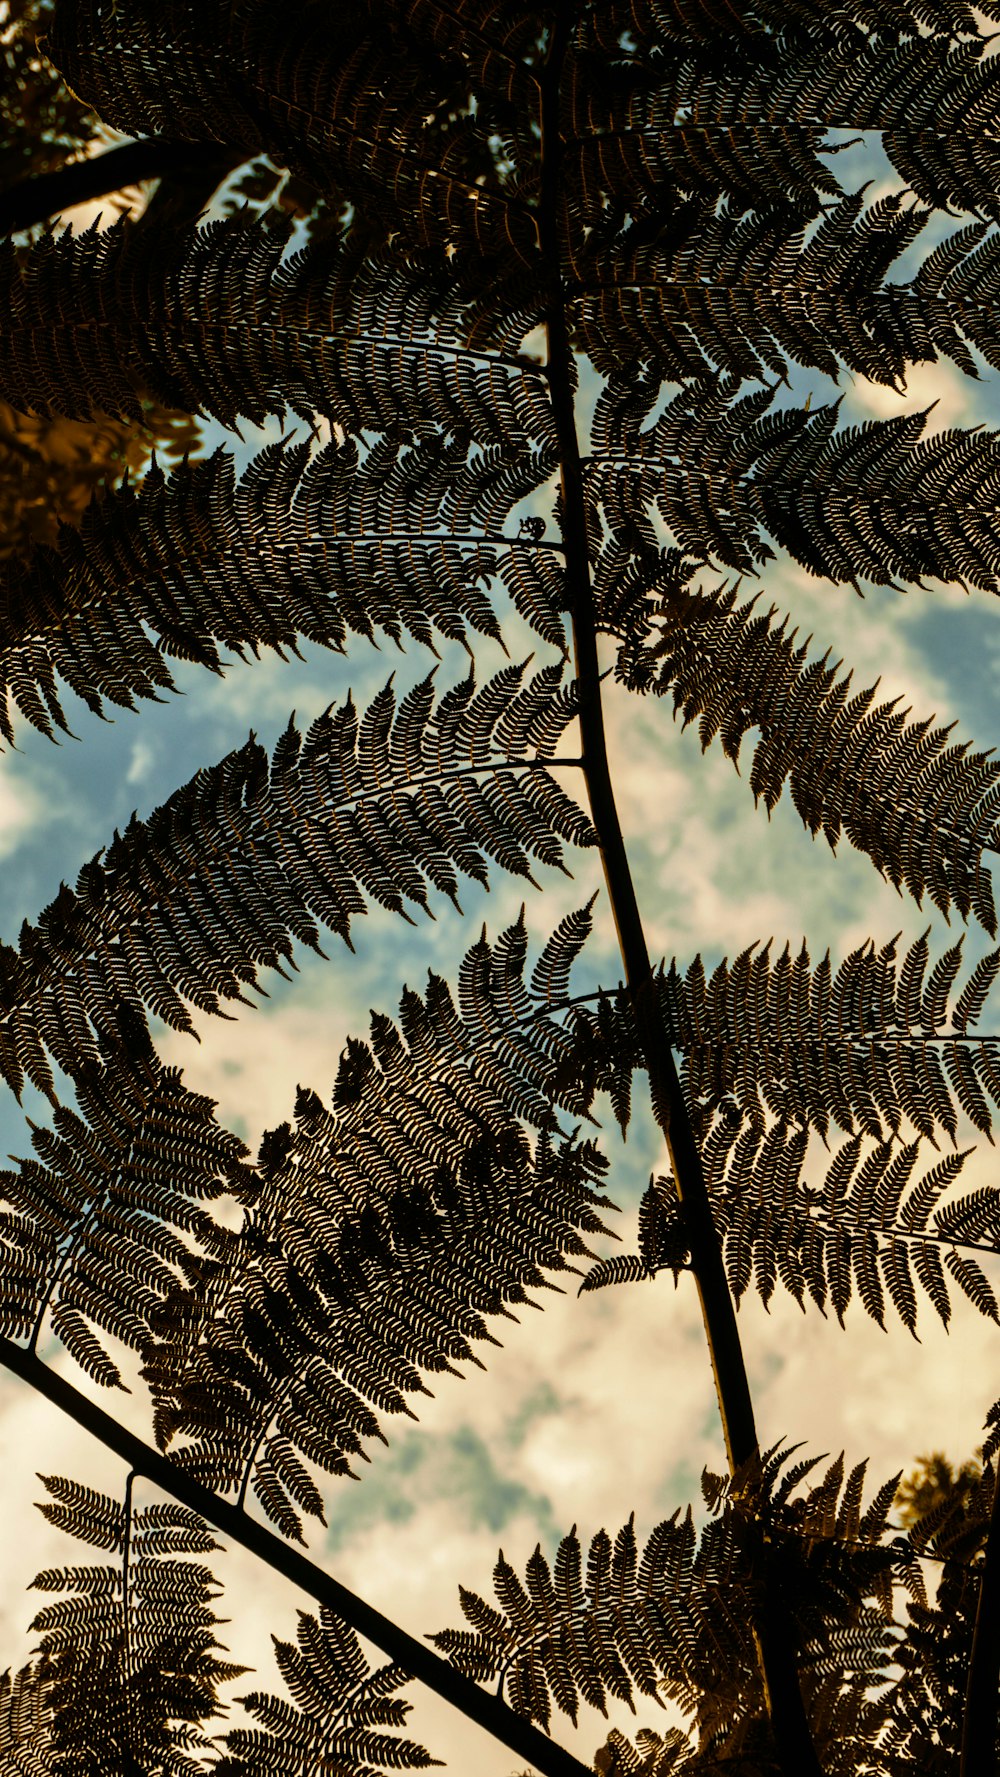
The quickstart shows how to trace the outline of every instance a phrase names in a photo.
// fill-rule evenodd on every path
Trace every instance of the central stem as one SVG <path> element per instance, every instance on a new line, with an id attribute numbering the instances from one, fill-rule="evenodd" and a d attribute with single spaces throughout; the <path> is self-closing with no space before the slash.
<path id="1" fill-rule="evenodd" d="M 752 1400 L 735 1313 L 697 1145 L 663 1023 L 611 779 L 604 722 L 596 622 L 587 546 L 586 503 L 573 388 L 573 353 L 567 325 L 561 271 L 563 259 L 560 223 L 561 75 L 572 26 L 572 8 L 562 0 L 542 84 L 541 247 L 551 291 L 546 310 L 549 384 L 561 465 L 567 603 L 572 623 L 584 773 L 627 984 L 649 1077 L 653 1110 L 667 1145 L 702 1310 L 730 1469 L 734 1473 L 759 1453 Z M 807 1723 L 798 1682 L 794 1637 L 789 1620 L 767 1585 L 767 1552 L 759 1529 L 749 1527 L 751 1570 L 763 1600 L 754 1629 L 767 1706 L 784 1777 L 822 1777 Z"/>

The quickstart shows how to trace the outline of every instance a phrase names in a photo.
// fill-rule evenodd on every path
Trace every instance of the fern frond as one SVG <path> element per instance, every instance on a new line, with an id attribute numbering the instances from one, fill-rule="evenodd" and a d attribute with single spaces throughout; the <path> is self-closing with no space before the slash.
<path id="1" fill-rule="evenodd" d="M 181 0 L 151 8 L 145 0 L 124 0 L 112 19 L 95 0 L 76 9 L 60 11 L 51 28 L 49 54 L 74 91 L 85 93 L 102 118 L 128 135 L 155 133 L 201 141 L 211 137 L 245 148 L 248 159 L 262 151 L 335 200 L 345 193 L 383 229 L 438 254 L 459 244 L 487 257 L 529 261 L 536 249 L 536 224 L 523 198 L 506 190 L 482 122 L 470 104 L 480 79 L 491 76 L 490 112 L 515 135 L 527 138 L 538 111 L 537 81 L 515 56 L 503 53 L 505 93 L 492 80 L 501 54 L 485 55 L 478 41 L 464 66 L 461 16 L 439 49 L 441 26 L 430 34 L 421 15 L 440 10 L 421 5 L 410 23 L 398 8 L 386 20 L 365 10 L 329 13 L 300 0 L 278 15 L 259 5 L 233 10 L 221 0 L 211 0 L 196 14 Z"/>
<path id="2" fill-rule="evenodd" d="M 909 1606 L 905 1639 L 901 1640 L 896 1659 L 901 1672 L 887 1696 L 885 1743 L 895 1760 L 890 1772 L 924 1768 L 933 1760 L 960 1758 L 975 1623 L 984 1579 L 983 1553 L 992 1511 L 996 1478 L 992 1460 L 987 1456 L 982 1469 L 961 1496 L 957 1491 L 911 1526 L 909 1536 L 918 1554 L 931 1553 L 940 1564 L 938 1584 L 932 1600 L 916 1598 Z"/>
<path id="3" fill-rule="evenodd" d="M 287 255 L 291 229 L 236 215 L 168 241 L 132 236 L 127 225 L 80 234 L 44 235 L 24 253 L 5 242 L 0 250 L 0 299 L 8 316 L 0 391 L 18 410 L 86 418 L 101 413 L 142 424 L 144 393 L 169 408 L 200 412 L 233 429 L 243 417 L 258 425 L 288 408 L 311 424 L 318 414 L 347 435 L 407 429 L 425 438 L 440 430 L 482 444 L 552 451 L 553 424 L 541 368 L 509 342 L 535 324 L 533 313 L 507 313 L 490 338 L 484 305 L 465 297 L 460 285 L 413 271 L 395 260 L 323 244 Z"/>
<path id="4" fill-rule="evenodd" d="M 52 1130 L 31 1126 L 35 1157 L 0 1175 L 0 1327 L 11 1337 L 27 1336 L 34 1347 L 45 1324 L 98 1382 L 120 1385 L 120 1371 L 96 1334 L 108 1334 L 139 1351 L 150 1338 L 150 1316 L 181 1278 L 193 1281 L 207 1258 L 221 1263 L 232 1239 L 203 1205 L 226 1193 L 247 1202 L 257 1181 L 242 1161 L 243 1145 L 215 1122 L 210 1101 L 183 1088 L 177 1071 L 159 1064 L 140 1020 L 121 1007 L 114 1033 L 101 1033 L 78 1058 L 77 1091 L 79 1113 L 57 1104 Z"/>
<path id="5" fill-rule="evenodd" d="M 657 43 L 716 44 L 722 32 L 738 39 L 777 30 L 790 35 L 835 40 L 866 32 L 914 34 L 918 26 L 929 35 L 979 36 L 979 14 L 998 17 L 996 4 L 975 8 L 969 0 L 866 0 L 853 0 L 849 10 L 832 10 L 820 0 L 610 0 L 595 23 L 607 50 L 618 47 L 615 26 L 620 33 L 628 20 L 637 55 Z"/>
<path id="6" fill-rule="evenodd" d="M 739 1757 L 771 1753 L 754 1666 L 750 1622 L 754 1571 L 750 1551 L 761 1529 L 780 1558 L 783 1594 L 793 1620 L 811 1724 L 824 1760 L 841 1742 L 858 1753 L 874 1712 L 865 1706 L 884 1687 L 895 1644 L 891 1623 L 893 1577 L 911 1582 L 898 1549 L 885 1543 L 897 1476 L 860 1515 L 865 1464 L 845 1479 L 842 1460 L 803 1495 L 795 1490 L 815 1464 L 805 1461 L 788 1470 L 789 1454 L 770 1452 L 770 1463 L 730 1479 L 705 1475 L 705 1492 L 713 1516 L 698 1537 L 689 1512 L 658 1524 L 640 1554 L 631 1519 L 613 1541 L 601 1530 L 591 1541 L 587 1562 L 575 1529 L 561 1540 L 552 1566 L 537 1548 L 522 1579 L 501 1553 L 493 1577 L 499 1609 L 461 1587 L 462 1609 L 472 1629 L 442 1631 L 433 1638 L 459 1669 L 479 1679 L 498 1679 L 517 1708 L 547 1727 L 554 1706 L 576 1720 L 581 1700 L 606 1713 L 609 1696 L 632 1704 L 635 1694 L 670 1699 L 692 1720 L 697 1746 L 684 1738 L 666 1741 L 672 1758 L 650 1771 L 684 1769 L 673 1758 L 698 1750 L 691 1770 L 741 1768 Z"/>
<path id="7" fill-rule="evenodd" d="M 123 1503 L 54 1477 L 45 1482 L 51 1493 L 68 1505 L 42 1505 L 44 1513 L 72 1534 L 93 1542 L 93 1519 L 118 1527 L 112 1546 L 118 1558 L 113 1564 L 45 1570 L 32 1583 L 47 1594 L 62 1594 L 39 1611 L 32 1626 L 38 1637 L 33 1673 L 48 1720 L 49 1769 L 60 1772 L 75 1768 L 134 1773 L 160 1769 L 177 1777 L 194 1777 L 211 1742 L 201 1727 L 218 1709 L 218 1686 L 245 1670 L 217 1657 L 214 1575 L 203 1563 L 188 1558 L 219 1549 L 201 1520 L 185 1508 L 169 1504 L 135 1507 L 131 1476 Z"/>
<path id="8" fill-rule="evenodd" d="M 374 1768 L 415 1769 L 440 1764 L 420 1745 L 390 1732 L 404 1724 L 411 1706 L 396 1695 L 408 1677 L 397 1665 L 371 1669 L 355 1633 L 323 1606 L 318 1619 L 300 1611 L 296 1646 L 273 1637 L 278 1668 L 294 1702 L 257 1691 L 240 1700 L 249 1715 L 262 1725 L 253 1729 L 235 1728 L 223 1737 L 227 1751 L 212 1768 L 218 1777 L 249 1777 L 263 1769 L 291 1777 L 315 1765 L 346 1777 L 371 1777 Z"/>
<path id="9" fill-rule="evenodd" d="M 344 652 L 349 635 L 409 637 L 436 652 L 435 636 L 469 645 L 470 631 L 501 638 L 490 591 L 503 587 L 532 629 L 561 651 L 565 647 L 563 571 L 554 547 L 530 535 L 504 536 L 509 509 L 549 472 L 541 458 L 495 451 L 468 458 L 464 447 L 384 441 L 361 458 L 353 445 L 331 446 L 310 459 L 308 445 L 267 447 L 236 482 L 232 459 L 222 452 L 164 477 L 154 465 L 138 491 L 125 486 L 89 508 L 79 531 L 64 527 L 57 550 L 38 549 L 29 561 L 12 561 L 0 569 L 0 733 L 13 745 L 13 709 L 45 734 L 68 727 L 55 683 L 60 678 L 98 715 L 108 703 L 126 708 L 175 688 L 168 661 L 171 655 L 221 673 L 223 648 L 245 659 L 265 648 L 294 653 L 303 640 Z"/>
<path id="10" fill-rule="evenodd" d="M 664 382 L 703 377 L 707 366 L 737 377 L 786 380 L 789 362 L 818 368 L 836 380 L 842 364 L 876 382 L 899 388 L 908 362 L 935 359 L 942 351 L 971 363 L 955 328 L 958 320 L 967 334 L 963 310 L 940 300 L 930 278 L 880 288 L 894 260 L 918 237 L 930 212 L 894 194 L 867 205 L 863 190 L 832 203 L 808 238 L 802 218 L 782 212 L 749 215 L 695 211 L 680 247 L 655 245 L 628 252 L 628 236 L 602 266 L 603 285 L 578 296 L 573 309 L 581 343 L 603 375 L 620 378 L 622 364 L 638 354 Z M 987 289 L 978 295 L 977 331 L 988 339 L 995 330 Z"/>
<path id="11" fill-rule="evenodd" d="M 566 1008 L 551 1008 L 545 986 L 525 987 L 525 928 L 520 921 L 491 947 L 483 940 L 468 953 L 461 971 L 457 1004 L 443 980 L 431 975 L 425 995 L 405 991 L 398 1024 L 373 1014 L 371 1043 L 348 1043 L 329 1110 L 312 1091 L 300 1091 L 295 1123 L 264 1139 L 261 1193 L 247 1219 L 235 1261 L 164 1303 L 146 1361 L 161 1442 L 180 1436 L 175 1458 L 216 1489 L 252 1487 L 267 1513 L 290 1535 L 299 1534 L 299 1512 L 323 1513 L 311 1469 L 342 1475 L 380 1432 L 378 1414 L 409 1412 L 408 1397 L 426 1389 L 422 1374 L 449 1372 L 474 1358 L 474 1343 L 495 1337 L 489 1326 L 589 1253 L 583 1238 L 601 1228 L 595 1192 L 604 1163 L 594 1149 L 558 1132 L 552 1102 L 585 1114 L 593 1087 L 575 1077 L 560 1085 L 559 1070 L 573 1044 Z M 589 921 L 572 914 L 550 944 L 548 955 L 578 949 Z M 532 1144 L 524 1133 L 524 1121 L 543 1130 Z"/>
<path id="12" fill-rule="evenodd" d="M 607 106 L 605 127 L 622 131 L 683 132 L 692 168 L 687 188 L 718 192 L 759 192 L 769 186 L 774 195 L 796 196 L 792 169 L 809 153 L 813 164 L 798 177 L 800 200 L 829 187 L 829 171 L 815 157 L 822 147 L 822 132 L 829 127 L 880 130 L 885 151 L 906 183 L 929 205 L 993 217 L 998 214 L 995 132 L 999 77 L 979 32 L 958 43 L 926 31 L 873 43 L 862 30 L 831 35 L 825 43 L 786 41 L 783 55 L 774 55 L 774 38 L 766 33 L 726 42 L 720 53 L 716 41 L 686 56 L 663 58 L 663 77 L 626 82 L 616 106 Z M 736 178 L 725 140 L 730 129 L 743 150 Z M 784 186 L 768 164 L 784 149 L 789 157 Z M 761 143 L 763 167 L 752 177 L 752 131 Z"/>
<path id="13" fill-rule="evenodd" d="M 31 1663 L 13 1674 L 7 1671 L 0 1674 L 0 1772 L 5 1777 L 53 1777 L 51 1738 L 51 1715 L 43 1681 L 37 1663 Z"/>
<path id="14" fill-rule="evenodd" d="M 738 605 L 735 590 L 714 595 L 693 595 L 668 584 L 660 606 L 650 599 L 643 608 L 644 636 L 626 637 L 617 670 L 629 688 L 670 697 L 685 726 L 697 720 L 703 751 L 717 738 L 737 767 L 744 737 L 759 730 L 748 781 L 756 799 L 773 811 L 786 784 L 800 817 L 814 835 L 822 832 L 833 848 L 844 833 L 898 889 L 905 887 L 920 905 L 926 895 L 945 915 L 954 907 L 966 918 L 972 911 L 989 932 L 996 931 L 996 916 L 985 854 L 999 845 L 1000 762 L 953 739 L 953 727 L 912 720 L 895 700 L 876 703 L 877 685 L 856 691 L 827 654 L 810 659 L 811 644 L 752 600 Z"/>
<path id="15" fill-rule="evenodd" d="M 869 1316 L 882 1326 L 890 1304 L 911 1333 L 916 1333 L 919 1290 L 946 1327 L 953 1312 L 946 1272 L 984 1315 L 1000 1323 L 1000 1311 L 981 1266 L 966 1247 L 994 1252 L 1000 1243 L 1000 1191 L 985 1188 L 957 1201 L 943 1202 L 968 1154 L 948 1156 L 918 1178 L 913 1176 L 920 1145 L 866 1144 L 860 1136 L 839 1146 L 820 1186 L 807 1183 L 811 1169 L 801 1131 L 778 1123 L 766 1133 L 749 1125 L 732 1127 L 706 1144 L 706 1172 L 731 1284 L 738 1299 L 753 1281 L 766 1306 L 779 1280 L 802 1308 L 807 1294 L 823 1313 L 829 1305 L 842 1325 L 851 1298 L 857 1295 Z"/>
<path id="16" fill-rule="evenodd" d="M 913 964 L 922 976 L 927 964 L 926 939 L 920 937 L 901 958 L 895 940 L 877 950 L 871 941 L 844 959 L 834 975 L 827 955 L 814 967 L 805 943 L 794 956 L 787 946 L 774 958 L 769 946 L 745 950 L 731 965 L 724 959 L 708 981 L 699 957 L 682 976 L 675 962 L 659 980 L 664 1022 L 671 1043 L 682 1052 L 684 1091 L 699 1126 L 716 1112 L 732 1112 L 761 1131 L 768 1116 L 814 1129 L 825 1138 L 832 1124 L 852 1136 L 861 1130 L 880 1140 L 898 1131 L 904 1117 L 929 1140 L 940 1130 L 953 1140 L 958 1126 L 942 1063 L 958 1073 L 952 1054 L 961 1047 L 965 1074 L 980 1096 L 1000 1102 L 996 1037 L 971 1038 L 961 1008 L 969 1005 L 964 991 L 956 996 L 954 1019 L 947 1021 L 947 1000 L 961 956 L 957 946 L 944 954 L 919 992 Z M 1000 955 L 989 958 L 988 979 L 996 979 Z"/>
<path id="17" fill-rule="evenodd" d="M 488 858 L 530 881 L 532 860 L 562 866 L 564 843 L 592 844 L 591 824 L 547 769 L 560 734 L 574 713 L 573 691 L 560 686 L 561 669 L 543 669 L 522 686 L 523 668 L 507 668 L 477 691 L 470 679 L 446 692 L 435 706 L 429 679 L 397 701 L 389 685 L 360 718 L 351 701 L 320 716 L 304 735 L 291 722 L 269 759 L 253 737 L 216 766 L 202 770 L 145 821 L 137 819 L 80 872 L 75 892 L 65 885 L 34 927 L 25 923 L 18 948 L 3 951 L 0 1071 L 18 1094 L 25 1075 L 51 1096 L 52 1082 L 43 1044 L 71 1077 L 79 1072 L 89 1022 L 112 1028 L 119 1001 L 141 1014 L 145 1006 L 177 1029 L 193 1028 L 185 999 L 213 1013 L 256 983 L 259 967 L 279 967 L 292 955 L 292 938 L 318 949 L 318 920 L 350 942 L 350 926 L 369 897 L 402 914 L 408 903 L 427 911 L 429 886 L 455 899 L 459 873 L 486 883 Z"/>
<path id="18" fill-rule="evenodd" d="M 459 1669 L 481 1678 L 501 1679 L 513 1706 L 547 1728 L 553 1705 L 576 1721 L 581 1699 L 606 1714 L 608 1695 L 630 1702 L 634 1691 L 646 1696 L 669 1695 L 689 1713 L 721 1703 L 733 1713 L 758 1700 L 749 1626 L 739 1627 L 737 1602 L 746 1580 L 730 1521 L 708 1525 L 699 1544 L 689 1512 L 658 1524 L 640 1557 L 631 1520 L 613 1542 L 603 1530 L 592 1538 L 586 1563 L 575 1530 L 561 1540 L 552 1570 L 538 1548 L 528 1565 L 526 1590 L 501 1552 L 494 1576 L 499 1613 L 474 1594 L 462 1593 L 463 1612 L 477 1626 L 473 1632 L 445 1630 L 432 1638 Z"/>
<path id="19" fill-rule="evenodd" d="M 837 407 L 766 412 L 771 396 L 769 389 L 733 399 L 733 385 L 706 379 L 683 388 L 652 426 L 641 431 L 640 392 L 648 414 L 657 399 L 657 380 L 638 385 L 621 380 L 607 385 L 598 407 L 598 444 L 585 472 L 594 547 L 608 535 L 630 554 L 637 534 L 655 540 L 655 524 L 665 525 L 684 554 L 701 563 L 713 558 L 743 573 L 753 573 L 772 554 L 763 534 L 768 532 L 811 573 L 852 585 L 862 578 L 884 586 L 932 575 L 997 591 L 1000 562 L 992 515 L 1000 464 L 998 434 L 956 429 L 923 437 L 925 416 L 918 413 L 836 430 Z M 606 453 L 604 441 L 614 439 L 613 455 Z"/>
<path id="20" fill-rule="evenodd" d="M 1000 360 L 1000 343 L 996 321 L 997 294 L 1000 289 L 1000 239 L 983 224 L 967 226 L 940 243 L 922 264 L 912 284 L 913 299 L 925 340 L 920 345 L 951 357 L 964 373 L 976 375 L 976 365 L 965 345 L 966 341 L 978 349 L 989 364 L 996 367 Z"/>
<path id="21" fill-rule="evenodd" d="M 620 124 L 614 115 L 595 124 L 592 95 L 585 90 L 577 106 L 585 115 L 565 153 L 575 200 L 572 206 L 574 270 L 585 283 L 603 268 L 599 254 L 607 228 L 607 214 L 627 190 L 640 218 L 652 217 L 648 231 L 670 237 L 678 199 L 708 210 L 722 198 L 738 210 L 788 208 L 798 217 L 814 215 L 820 197 L 839 193 L 837 182 L 819 156 L 823 147 L 823 128 L 770 119 L 762 125 L 751 119 L 722 125 L 711 118 L 690 119 L 680 104 L 674 116 L 644 108 Z M 647 233 L 641 221 L 621 237 L 625 251 Z M 597 227 L 596 241 L 586 231 Z"/>
<path id="22" fill-rule="evenodd" d="M 962 946 L 953 946 L 930 969 L 926 935 L 899 958 L 895 940 L 878 951 L 870 943 L 846 958 L 834 976 L 827 956 L 814 969 L 804 944 L 797 955 L 752 947 L 708 976 L 697 957 L 683 976 L 674 963 L 659 979 L 665 1038 L 680 1053 L 682 1086 L 696 1132 L 731 1286 L 738 1301 L 753 1282 L 766 1307 L 779 1283 L 804 1308 L 806 1297 L 841 1320 L 854 1294 L 880 1326 L 889 1304 L 914 1333 L 919 1295 L 921 1291 L 946 1325 L 952 1313 L 948 1274 L 982 1313 L 996 1320 L 1000 1312 L 975 1250 L 1000 1250 L 1000 1192 L 985 1186 L 956 1198 L 952 1189 L 968 1154 L 955 1152 L 914 1177 L 921 1140 L 958 1134 L 950 1083 L 965 1114 L 989 1136 L 1000 1087 L 996 1039 L 968 1033 L 1000 968 L 1000 952 L 984 959 L 963 989 L 956 989 Z M 639 1252 L 605 1259 L 589 1274 L 584 1289 L 640 1280 L 687 1263 L 684 1226 L 671 1180 L 652 1180 L 640 1211 Z M 574 1025 L 583 1056 L 595 1050 L 623 1073 L 641 1066 L 628 1001 L 622 994 L 599 1009 L 575 1008 Z M 846 1133 L 816 1184 L 816 1134 L 825 1143 L 833 1127 Z M 903 1122 L 910 1123 L 916 1139 L 902 1140 Z"/>

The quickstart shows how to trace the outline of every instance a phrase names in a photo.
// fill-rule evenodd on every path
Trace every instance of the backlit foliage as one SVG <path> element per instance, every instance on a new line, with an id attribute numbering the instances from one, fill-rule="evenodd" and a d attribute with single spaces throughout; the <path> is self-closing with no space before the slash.
<path id="1" fill-rule="evenodd" d="M 178 690 L 171 661 L 217 676 L 311 644 L 352 661 L 373 641 L 429 654 L 427 676 L 286 724 L 270 751 L 252 734 L 107 841 L 0 952 L 0 1072 L 5 1089 L 43 1093 L 51 1113 L 0 1177 L 0 1357 L 126 1455 L 123 1429 L 42 1362 L 58 1346 L 103 1399 L 147 1414 L 122 1497 L 52 1476 L 43 1513 L 103 1560 L 45 1569 L 29 1655 L 0 1690 L 0 1773 L 30 1777 L 366 1777 L 436 1761 L 406 1735 L 405 1659 L 374 1664 L 361 1641 L 393 1632 L 292 1549 L 439 1378 L 475 1371 L 514 1315 L 555 1288 L 638 1284 L 700 1290 L 730 1461 L 697 1510 L 497 1561 L 495 1604 L 463 1588 L 466 1628 L 439 1630 L 422 1674 L 474 1718 L 490 1685 L 489 1729 L 552 1777 L 586 1768 L 527 1727 L 579 1723 L 596 1771 L 645 1777 L 971 1777 L 990 1768 L 996 1737 L 995 1407 L 973 1477 L 895 1523 L 896 1475 L 865 1501 L 866 1465 L 759 1447 L 734 1305 L 788 1291 L 805 1313 L 947 1323 L 968 1304 L 994 1321 L 1000 1195 L 959 1175 L 1000 1104 L 1000 1053 L 987 1008 L 1000 956 L 880 935 L 841 959 L 764 935 L 733 960 L 649 965 L 605 752 L 601 681 L 658 701 L 743 770 L 764 819 L 786 793 L 811 836 L 856 847 L 903 896 L 996 934 L 990 862 L 1000 847 L 1000 765 L 945 719 L 889 700 L 769 601 L 768 570 L 779 554 L 846 592 L 950 580 L 982 597 L 1000 594 L 1000 432 L 913 414 L 848 423 L 836 385 L 848 377 L 902 392 L 910 365 L 945 364 L 968 379 L 1000 366 L 1000 61 L 986 46 L 1000 6 L 924 0 L 453 0 L 53 0 L 42 57 L 8 6 L 3 44 L 29 151 L 7 144 L 8 185 L 82 153 L 95 129 L 193 150 L 135 221 L 6 241 L 0 261 L 0 732 L 8 747 L 68 736 L 73 708 L 132 716 Z M 255 1157 L 157 1052 L 158 1038 L 245 1005 L 335 936 L 353 951 L 370 905 L 418 924 L 504 877 L 534 887 L 598 850 L 623 961 L 587 992 L 573 976 L 595 903 L 566 915 L 532 951 L 525 919 L 466 943 L 346 1042 L 334 1083 L 306 1083 Z M 274 1652 L 286 1696 L 231 1690 L 242 1669 L 221 1656 L 212 1515 L 320 1604 Z M 642 1074 L 669 1154 L 623 1251 L 595 1258 L 610 1206 L 596 1104 L 627 1128 Z M 877 132 L 890 188 L 856 187 L 857 133 Z M 238 427 L 278 420 L 283 436 L 247 460 Z M 644 1408 L 638 1351 L 636 1437 L 669 1437 L 669 1418 Z M 616 1704 L 643 1714 L 633 1736 L 585 1725 Z M 199 459 L 202 423 L 229 439 Z"/>

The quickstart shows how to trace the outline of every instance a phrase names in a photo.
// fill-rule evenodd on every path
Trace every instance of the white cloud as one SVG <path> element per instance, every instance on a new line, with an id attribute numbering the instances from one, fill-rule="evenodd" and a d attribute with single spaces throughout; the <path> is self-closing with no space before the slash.
<path id="1" fill-rule="evenodd" d="M 143 782 L 147 777 L 155 761 L 156 756 L 153 748 L 143 737 L 134 742 L 131 748 L 129 762 L 124 778 L 125 783 L 130 785 Z"/>
<path id="2" fill-rule="evenodd" d="M 48 806 L 29 774 L 23 770 L 14 768 L 8 755 L 0 763 L 0 858 L 10 856 L 27 842 L 35 832 L 53 818 L 54 810 Z"/>

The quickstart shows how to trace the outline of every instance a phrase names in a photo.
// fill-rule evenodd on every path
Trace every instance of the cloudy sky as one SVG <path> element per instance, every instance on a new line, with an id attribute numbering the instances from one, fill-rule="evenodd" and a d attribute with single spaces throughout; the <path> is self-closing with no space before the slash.
<path id="1" fill-rule="evenodd" d="M 459 1621 L 457 1582 L 487 1592 L 498 1547 L 521 1568 L 539 1540 L 549 1551 L 574 1522 L 586 1537 L 603 1524 L 613 1533 L 633 1509 L 640 1535 L 697 1494 L 702 1466 L 724 1466 L 710 1372 L 694 1289 L 670 1281 L 583 1297 L 547 1295 L 544 1314 L 527 1313 L 482 1374 L 442 1382 L 420 1417 L 377 1456 L 360 1483 L 330 1486 L 327 1530 L 313 1537 L 313 1557 L 417 1635 Z M 715 961 L 769 936 L 839 958 L 865 938 L 914 937 L 929 924 L 939 949 L 947 931 L 938 917 L 901 900 L 858 854 L 813 843 L 785 801 L 769 821 L 719 750 L 701 756 L 696 736 L 672 725 L 667 706 L 641 702 L 608 685 L 608 722 L 617 790 L 653 954 Z M 56 747 L 27 729 L 0 762 L 0 934 L 8 940 L 132 813 L 147 813 L 197 768 L 244 740 L 250 725 L 270 744 L 294 707 L 305 720 L 352 688 L 362 702 L 395 670 L 400 687 L 427 670 L 424 658 L 364 650 L 345 660 L 311 650 L 302 662 L 236 663 L 223 682 L 181 667 L 182 696 L 106 725 L 72 704 L 76 740 Z M 762 1436 L 870 1461 L 877 1481 L 934 1447 L 960 1461 L 973 1451 L 997 1387 L 997 1330 L 958 1305 L 950 1337 L 924 1314 L 917 1344 L 899 1326 L 882 1333 L 856 1308 L 845 1331 L 778 1295 L 767 1316 L 751 1298 L 740 1311 Z M 355 958 L 333 946 L 328 964 L 306 959 L 294 983 L 269 982 L 271 998 L 230 1025 L 200 1021 L 201 1043 L 166 1034 L 161 1052 L 249 1143 L 290 1115 L 297 1081 L 328 1093 L 346 1034 L 365 1034 L 369 1006 L 393 1011 L 404 980 L 418 985 L 428 964 L 450 973 L 486 918 L 492 936 L 517 915 L 523 888 L 498 877 L 490 896 L 467 895 L 465 923 L 447 906 L 418 934 L 377 913 L 357 927 Z M 1000 613 L 990 597 L 934 584 L 906 595 L 873 589 L 863 600 L 780 561 L 764 580 L 764 593 L 856 670 L 859 685 L 878 678 L 921 716 L 960 717 L 962 734 L 985 746 L 1000 741 L 994 684 L 1000 663 Z M 12 1380 L 0 1380 L 0 1462 L 7 1527 L 2 1618 L 5 1663 L 23 1660 L 34 1602 L 23 1590 L 38 1567 L 78 1558 L 32 1509 L 36 1471 L 67 1473 L 114 1490 L 123 1484 L 119 1465 Z M 270 1676 L 268 1632 L 290 1636 L 300 1599 L 235 1550 L 220 1561 L 232 1654 Z M 903 396 L 846 379 L 844 421 L 934 407 L 932 428 L 998 419 L 995 379 L 973 386 L 948 370 L 920 370 Z M 435 1702 L 419 1701 L 412 1729 L 454 1768 L 503 1777 L 517 1761 Z M 631 1244 L 637 1200 L 662 1154 L 643 1103 L 624 1147 L 604 1120 L 618 1228 Z M 593 861 L 584 855 L 572 884 L 553 872 L 527 906 L 534 942 L 600 885 Z M 619 979 L 608 916 L 601 912 L 586 966 L 589 979 Z M 0 1105 L 0 1138 L 13 1155 L 29 1152 L 24 1113 L 7 1097 Z M 560 1721 L 556 1731 L 587 1760 L 606 1730 L 586 1708 L 578 1735 Z M 465 659 L 456 652 L 442 662 L 442 682 L 461 676 Z M 990 1150 L 974 1162 L 977 1178 L 993 1178 Z M 501 659 L 483 647 L 479 671 L 490 672 Z M 856 159 L 858 180 L 879 163 Z M 970 933 L 970 960 L 986 946 Z"/>

